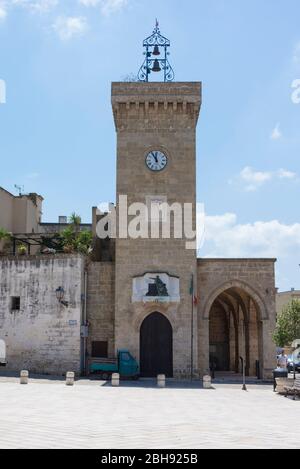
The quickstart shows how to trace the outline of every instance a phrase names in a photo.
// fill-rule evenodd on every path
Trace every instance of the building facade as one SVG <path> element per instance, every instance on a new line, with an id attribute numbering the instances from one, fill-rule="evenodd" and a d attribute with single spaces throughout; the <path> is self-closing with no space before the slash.
<path id="1" fill-rule="evenodd" d="M 43 198 L 39 195 L 35 193 L 25 194 L 16 196 L 0 187 L 0 227 L 12 233 L 34 233 L 39 231 L 42 214 L 42 206 Z"/>
<path id="2" fill-rule="evenodd" d="M 296 290 L 292 288 L 290 291 L 281 292 L 277 292 L 276 297 L 276 313 L 277 317 L 282 312 L 283 308 L 287 306 L 292 300 L 299 300 L 300 302 L 300 290 Z"/>
<path id="3" fill-rule="evenodd" d="M 52 256 L 0 257 L 0 338 L 7 341 L 7 367 L 16 370 L 25 367 L 39 371 L 57 373 L 71 369 L 83 372 L 88 371 L 89 360 L 99 357 L 113 357 L 119 348 L 127 348 L 138 360 L 142 376 L 156 376 L 159 372 L 175 378 L 200 377 L 211 370 L 240 372 L 240 356 L 245 360 L 246 374 L 269 378 L 275 365 L 275 347 L 271 339 L 276 320 L 275 297 L 274 259 L 197 259 L 196 246 L 185 231 L 179 236 L 164 237 L 164 228 L 169 227 L 174 235 L 177 217 L 176 207 L 191 207 L 191 229 L 196 227 L 196 129 L 201 106 L 201 83 L 112 83 L 112 104 L 117 136 L 117 239 L 97 239 L 97 226 L 101 219 L 93 209 L 94 252 L 88 257 L 56 254 Z M 147 236 L 129 236 L 122 219 L 124 196 L 128 208 L 140 204 L 146 207 L 169 205 L 175 209 L 168 220 L 160 211 L 157 220 L 152 213 L 146 219 Z M 55 293 L 59 286 L 64 288 L 66 305 L 59 303 Z M 20 300 L 19 314 L 13 307 L 18 296 Z M 135 221 L 129 208 L 128 224 Z M 141 214 L 140 225 L 145 221 L 145 214 Z M 154 225 L 155 236 L 151 236 Z"/>

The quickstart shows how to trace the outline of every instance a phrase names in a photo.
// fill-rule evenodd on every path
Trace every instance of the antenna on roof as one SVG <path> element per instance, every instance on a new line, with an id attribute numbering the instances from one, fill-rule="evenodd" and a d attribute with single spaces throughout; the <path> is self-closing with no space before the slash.
<path id="1" fill-rule="evenodd" d="M 20 186 L 15 184 L 14 186 L 16 190 L 17 189 L 19 193 L 19 196 L 22 196 L 24 193 L 24 186 Z"/>

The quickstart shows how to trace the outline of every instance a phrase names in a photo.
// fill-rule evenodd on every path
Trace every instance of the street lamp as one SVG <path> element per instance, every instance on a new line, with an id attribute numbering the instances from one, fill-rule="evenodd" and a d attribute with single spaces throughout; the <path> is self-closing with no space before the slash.
<path id="1" fill-rule="evenodd" d="M 59 286 L 56 290 L 56 297 L 59 303 L 65 306 L 66 307 L 68 307 L 68 302 L 63 300 L 65 292 L 63 288 L 64 287 Z"/>

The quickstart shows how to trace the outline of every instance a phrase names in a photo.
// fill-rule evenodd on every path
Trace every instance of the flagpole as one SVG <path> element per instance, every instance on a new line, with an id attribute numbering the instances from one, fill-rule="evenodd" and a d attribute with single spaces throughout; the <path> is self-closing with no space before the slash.
<path id="1" fill-rule="evenodd" d="M 194 275 L 192 272 L 191 285 L 191 328 L 191 381 L 193 381 L 193 341 L 194 333 L 193 329 L 194 325 L 194 313 L 193 315 L 194 307 Z"/>

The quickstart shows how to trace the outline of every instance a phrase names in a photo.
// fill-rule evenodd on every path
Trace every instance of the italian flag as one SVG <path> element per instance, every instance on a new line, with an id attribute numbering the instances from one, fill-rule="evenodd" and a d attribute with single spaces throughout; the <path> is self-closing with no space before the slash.
<path id="1" fill-rule="evenodd" d="M 198 304 L 198 298 L 194 291 L 194 276 L 192 275 L 191 279 L 190 290 L 190 294 L 193 298 L 193 304 L 196 305 Z"/>

